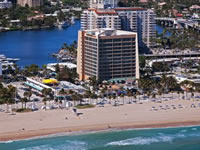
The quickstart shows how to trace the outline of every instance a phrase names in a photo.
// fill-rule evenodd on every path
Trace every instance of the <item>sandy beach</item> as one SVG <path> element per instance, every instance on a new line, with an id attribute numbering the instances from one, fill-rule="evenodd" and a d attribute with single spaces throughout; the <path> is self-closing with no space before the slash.
<path id="1" fill-rule="evenodd" d="M 74 115 L 71 109 L 67 110 L 41 110 L 34 112 L 22 113 L 18 113 L 15 115 L 11 115 L 8 113 L 0 112 L 0 141 L 23 139 L 53 134 L 60 133 L 69 133 L 77 131 L 96 131 L 110 129 L 138 128 L 145 128 L 168 127 L 179 126 L 200 125 L 200 107 L 198 106 L 200 102 L 196 101 L 182 100 L 174 100 L 172 101 L 165 101 L 161 103 L 145 102 L 142 104 L 128 104 L 120 106 L 114 107 L 110 105 L 106 105 L 103 107 L 98 107 L 87 109 L 77 110 L 82 114 L 78 117 Z M 171 108 L 164 110 L 158 108 L 166 106 L 167 105 Z M 153 105 L 160 110 L 152 110 Z M 195 104 L 196 108 L 191 108 L 191 104 Z M 180 103 L 184 108 L 177 108 Z M 176 109 L 173 109 L 171 105 L 175 105 Z"/>

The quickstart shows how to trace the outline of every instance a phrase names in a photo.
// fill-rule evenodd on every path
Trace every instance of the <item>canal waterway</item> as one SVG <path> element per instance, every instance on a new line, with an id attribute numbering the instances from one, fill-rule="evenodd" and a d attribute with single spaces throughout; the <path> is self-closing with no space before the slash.
<path id="1" fill-rule="evenodd" d="M 4 54 L 8 57 L 16 58 L 20 58 L 20 60 L 18 63 L 19 66 L 22 67 L 32 64 L 36 64 L 40 66 L 41 66 L 48 63 L 55 62 L 57 61 L 55 59 L 51 57 L 51 54 L 59 50 L 63 44 L 64 43 L 70 44 L 75 40 L 77 40 L 78 34 L 79 33 L 77 33 L 80 28 L 80 21 L 76 20 L 74 25 L 64 29 L 44 29 L 40 30 L 22 31 L 16 31 L 4 32 L 0 33 L 0 54 Z M 162 33 L 163 28 L 157 25 L 156 29 L 157 29 L 158 33 Z"/>
<path id="2" fill-rule="evenodd" d="M 63 44 L 64 43 L 70 44 L 75 40 L 77 40 L 77 32 L 80 28 L 80 21 L 76 20 L 74 25 L 64 29 L 44 29 L 40 30 L 22 31 L 13 31 L 0 33 L 0 53 L 4 54 L 8 57 L 11 57 L 20 58 L 20 62 L 19 60 L 18 65 L 23 67 L 27 65 L 34 64 L 41 65 L 57 61 L 51 57 L 51 54 L 59 50 Z"/>

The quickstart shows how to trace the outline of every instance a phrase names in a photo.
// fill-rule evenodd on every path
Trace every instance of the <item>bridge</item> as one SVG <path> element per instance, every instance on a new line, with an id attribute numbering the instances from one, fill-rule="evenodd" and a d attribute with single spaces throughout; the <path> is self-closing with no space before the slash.
<path id="1" fill-rule="evenodd" d="M 199 33 L 200 33 L 200 24 L 199 26 L 198 21 L 186 19 L 173 18 L 165 17 L 159 17 L 155 18 L 155 19 L 159 24 L 170 27 L 178 29 L 183 28 L 189 29 L 193 29 Z"/>
<path id="2" fill-rule="evenodd" d="M 170 62 L 174 61 L 187 60 L 200 60 L 200 53 L 189 53 L 185 54 L 158 54 L 160 55 L 154 54 L 144 54 L 140 56 L 144 56 L 146 58 L 147 64 L 151 67 L 153 66 L 151 65 L 155 62 Z"/>

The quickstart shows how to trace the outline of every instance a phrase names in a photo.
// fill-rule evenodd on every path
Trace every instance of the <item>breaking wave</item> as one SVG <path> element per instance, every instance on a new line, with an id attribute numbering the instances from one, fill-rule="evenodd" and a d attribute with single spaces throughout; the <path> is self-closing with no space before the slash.
<path id="1" fill-rule="evenodd" d="M 86 150 L 87 143 L 82 141 L 67 141 L 63 144 L 59 145 L 51 145 L 49 144 L 37 146 L 25 148 L 19 149 L 20 150 Z"/>
<path id="2" fill-rule="evenodd" d="M 178 133 L 173 135 L 168 134 L 160 133 L 156 136 L 148 137 L 136 137 L 123 140 L 118 141 L 114 141 L 106 144 L 106 146 L 118 146 L 135 145 L 149 145 L 155 143 L 163 143 L 167 142 L 170 143 L 174 141 L 172 140 L 178 139 L 190 137 L 198 137 L 196 136 L 200 137 L 200 132 L 193 133 L 187 134 L 186 133 L 187 130 L 182 130 Z"/>
<path id="3" fill-rule="evenodd" d="M 15 142 L 11 140 L 8 141 L 0 141 L 0 145 L 2 143 L 6 143 L 4 144 Z"/>

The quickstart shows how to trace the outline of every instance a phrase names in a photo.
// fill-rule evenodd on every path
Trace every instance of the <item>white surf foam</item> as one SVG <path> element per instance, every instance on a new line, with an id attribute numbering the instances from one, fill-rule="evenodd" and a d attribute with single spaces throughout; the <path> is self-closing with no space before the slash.
<path id="1" fill-rule="evenodd" d="M 0 145 L 2 143 L 11 143 L 15 141 L 10 140 L 8 141 L 0 141 Z"/>
<path id="2" fill-rule="evenodd" d="M 184 134 L 180 133 L 173 135 L 168 135 L 161 133 L 160 132 L 158 136 L 150 137 L 137 137 L 124 140 L 111 142 L 107 144 L 106 145 L 106 146 L 113 145 L 123 146 L 128 145 L 149 145 L 155 143 L 166 142 L 170 143 L 174 140 L 178 138 L 184 138 L 187 136 Z"/>
<path id="3" fill-rule="evenodd" d="M 190 130 L 196 131 L 197 129 L 198 128 L 193 128 Z"/>
<path id="4" fill-rule="evenodd" d="M 26 148 L 18 149 L 21 150 L 86 150 L 87 143 L 82 141 L 67 141 L 63 144 L 55 145 L 51 145 L 49 144 L 45 145 L 35 146 Z"/>
<path id="5" fill-rule="evenodd" d="M 122 146 L 129 145 L 149 145 L 153 143 L 166 142 L 171 142 L 173 139 L 173 137 L 167 136 L 159 136 L 157 137 L 145 137 L 147 138 L 140 137 L 132 138 L 124 140 L 112 142 L 111 142 L 106 145 L 118 145 Z"/>
<path id="6" fill-rule="evenodd" d="M 189 130 L 182 130 L 179 132 L 184 133 L 188 131 Z"/>

